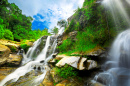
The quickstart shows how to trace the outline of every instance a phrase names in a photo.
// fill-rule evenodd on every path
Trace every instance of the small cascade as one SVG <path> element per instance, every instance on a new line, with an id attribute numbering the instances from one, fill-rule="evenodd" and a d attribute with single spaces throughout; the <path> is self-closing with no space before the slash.
<path id="1" fill-rule="evenodd" d="M 35 46 L 29 48 L 29 51 L 28 49 L 26 56 L 24 53 L 24 56 L 22 57 L 24 57 L 22 61 L 22 65 L 23 65 L 28 62 L 32 60 L 34 52 L 38 50 L 36 50 L 37 48 L 37 47 L 41 42 L 41 38 L 39 39 L 36 41 L 35 41 L 33 45 Z"/>
<path id="2" fill-rule="evenodd" d="M 62 35 L 65 29 L 65 27 L 61 27 L 58 33 L 60 35 Z"/>
<path id="3" fill-rule="evenodd" d="M 50 36 L 48 36 L 46 43 L 44 48 L 38 56 L 37 55 L 36 61 L 39 61 L 47 59 L 46 58 L 46 53 L 47 55 L 48 48 L 50 45 Z"/>
<path id="4" fill-rule="evenodd" d="M 32 86 L 36 86 L 40 84 L 43 80 L 46 74 L 46 73 L 49 69 L 47 62 L 51 59 L 52 59 L 52 55 L 56 52 L 55 51 L 57 44 L 57 36 L 49 36 L 47 37 L 42 37 L 35 42 L 34 43 L 34 44 L 28 51 L 26 55 L 24 54 L 23 53 L 24 58 L 22 62 L 22 66 L 17 69 L 12 73 L 8 75 L 5 79 L 0 82 L 0 86 L 2 86 L 7 85 L 5 84 L 9 81 L 10 82 L 17 82 L 15 81 L 19 80 L 20 77 L 23 76 L 28 73 L 32 71 L 35 71 L 35 74 L 36 76 L 39 70 L 43 73 L 42 74 L 37 76 L 37 77 L 33 79 L 28 83 L 23 84 L 29 86 L 30 86 L 34 85 Z M 39 50 L 39 52 L 36 51 Z"/>

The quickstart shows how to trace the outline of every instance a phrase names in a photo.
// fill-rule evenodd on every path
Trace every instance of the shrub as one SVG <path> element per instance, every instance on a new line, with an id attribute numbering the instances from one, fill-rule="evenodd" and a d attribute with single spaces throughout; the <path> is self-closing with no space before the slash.
<path id="1" fill-rule="evenodd" d="M 14 40 L 14 39 L 13 35 L 11 31 L 7 29 L 5 29 L 4 37 L 5 39 Z"/>
<path id="2" fill-rule="evenodd" d="M 62 45 L 61 45 L 58 47 L 60 51 L 61 52 L 65 52 L 73 49 L 73 45 L 74 45 L 73 41 L 71 39 L 67 39 L 63 41 Z"/>
<path id="3" fill-rule="evenodd" d="M 66 78 L 73 77 L 77 76 L 78 72 L 76 72 L 75 68 L 72 67 L 66 64 L 65 66 L 61 68 L 57 68 L 56 73 L 57 74 L 63 78 L 68 79 Z"/>
<path id="4" fill-rule="evenodd" d="M 23 49 L 24 49 L 25 52 L 27 52 L 27 50 L 28 50 L 30 46 L 29 46 L 26 44 L 22 44 L 19 46 Z"/>
<path id="5" fill-rule="evenodd" d="M 0 39 L 4 38 L 4 32 L 5 32 L 2 25 L 0 25 Z"/>
<path id="6" fill-rule="evenodd" d="M 12 51 L 10 52 L 16 52 L 17 49 L 15 48 L 17 47 L 11 46 L 10 50 Z"/>
<path id="7" fill-rule="evenodd" d="M 94 48 L 95 46 L 96 48 L 96 43 L 93 42 L 94 37 L 92 33 L 88 31 L 84 31 L 86 32 L 78 32 L 77 38 L 78 40 L 76 42 L 76 51 L 81 52 L 85 52 L 90 50 Z M 88 28 L 88 30 L 89 30 L 89 29 Z"/>

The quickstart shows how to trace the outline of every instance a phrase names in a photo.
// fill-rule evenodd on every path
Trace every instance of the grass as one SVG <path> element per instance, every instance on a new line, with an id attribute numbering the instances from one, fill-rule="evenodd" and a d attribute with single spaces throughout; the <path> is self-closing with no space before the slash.
<path id="1" fill-rule="evenodd" d="M 85 0 L 84 5 L 83 3 L 83 8 L 79 9 L 79 7 L 73 16 L 73 18 L 70 23 L 69 25 L 66 29 L 65 33 L 68 34 L 70 33 L 68 32 L 76 31 L 74 30 L 78 31 L 78 33 L 76 37 L 77 40 L 75 42 L 74 40 L 69 38 L 63 41 L 63 44 L 59 46 L 60 53 L 68 55 L 72 55 L 73 53 L 77 53 L 81 55 L 84 54 L 91 52 L 95 50 L 100 49 L 103 47 L 105 47 L 109 46 L 111 42 L 115 37 L 117 32 L 116 32 L 114 27 L 111 26 L 113 26 L 111 21 L 113 21 L 110 19 L 106 20 L 106 13 L 104 12 L 104 8 L 101 6 L 96 6 L 94 2 L 97 0 Z M 87 25 L 86 23 L 87 21 Z"/>
<path id="2" fill-rule="evenodd" d="M 57 75 L 62 77 L 62 78 L 66 79 L 70 77 L 74 77 L 77 76 L 78 72 L 75 71 L 75 68 L 72 67 L 66 64 L 64 67 L 60 68 L 57 67 L 56 73 Z"/>
<path id="3" fill-rule="evenodd" d="M 23 49 L 24 49 L 25 52 L 27 52 L 27 50 L 28 50 L 30 46 L 29 46 L 26 44 L 22 44 L 19 46 Z"/>
<path id="4" fill-rule="evenodd" d="M 12 45 L 10 49 L 11 51 L 12 52 L 16 52 L 17 48 L 13 46 Z"/>

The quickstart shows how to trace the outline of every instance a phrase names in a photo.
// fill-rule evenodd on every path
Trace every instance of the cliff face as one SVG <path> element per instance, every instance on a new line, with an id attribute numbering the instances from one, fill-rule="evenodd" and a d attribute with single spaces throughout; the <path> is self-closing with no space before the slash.
<path id="1" fill-rule="evenodd" d="M 106 15 L 107 12 L 101 4 L 101 0 L 85 0 L 82 8 L 78 8 L 74 14 L 70 17 L 68 18 L 68 22 L 69 24 L 65 31 L 63 35 L 63 43 L 59 46 L 58 47 L 61 53 L 67 52 L 67 53 L 71 54 L 75 52 L 77 53 L 84 54 L 94 50 L 108 46 L 110 44 L 110 40 L 114 38 L 115 34 L 114 36 L 113 30 L 115 29 L 110 28 L 113 26 L 108 24 L 109 21 Z M 77 31 L 76 36 L 71 38 L 69 34 L 73 33 L 73 32 Z"/>

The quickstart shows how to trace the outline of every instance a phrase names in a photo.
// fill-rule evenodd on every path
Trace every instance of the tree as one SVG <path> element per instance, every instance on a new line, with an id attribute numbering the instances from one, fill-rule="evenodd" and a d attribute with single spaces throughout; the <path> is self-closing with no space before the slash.
<path id="1" fill-rule="evenodd" d="M 55 35 L 58 34 L 58 28 L 55 26 L 52 30 L 51 32 L 55 34 Z"/>
<path id="2" fill-rule="evenodd" d="M 1 40 L 4 36 L 4 32 L 5 32 L 3 28 L 3 25 L 0 25 L 0 38 Z"/>
<path id="3" fill-rule="evenodd" d="M 4 37 L 5 39 L 14 40 L 13 35 L 11 31 L 7 29 L 5 29 Z"/>
<path id="4" fill-rule="evenodd" d="M 61 27 L 59 28 L 63 27 L 66 27 L 67 25 L 67 21 L 63 19 L 59 21 L 58 20 L 57 25 Z"/>

